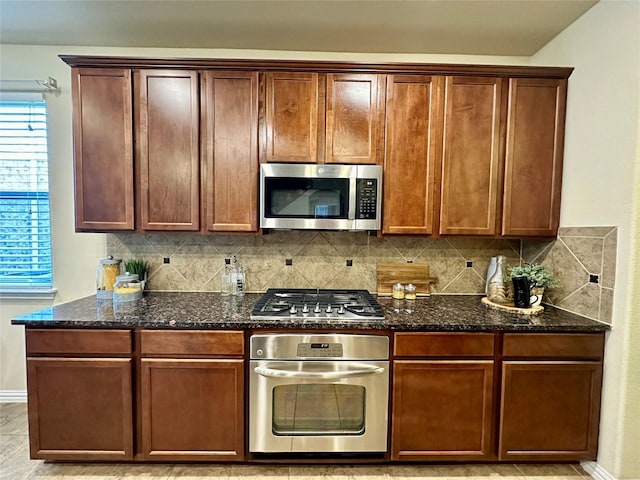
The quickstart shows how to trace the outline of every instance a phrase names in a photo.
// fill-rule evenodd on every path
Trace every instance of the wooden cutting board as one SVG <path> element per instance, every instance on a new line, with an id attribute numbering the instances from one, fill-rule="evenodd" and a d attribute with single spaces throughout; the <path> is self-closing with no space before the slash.
<path id="1" fill-rule="evenodd" d="M 377 293 L 380 295 L 392 295 L 392 286 L 397 283 L 401 283 L 404 285 L 411 283 L 415 286 L 417 295 L 422 296 L 430 295 L 430 286 L 436 279 L 429 276 L 429 265 L 424 263 L 391 262 L 393 263 L 377 263 Z"/>

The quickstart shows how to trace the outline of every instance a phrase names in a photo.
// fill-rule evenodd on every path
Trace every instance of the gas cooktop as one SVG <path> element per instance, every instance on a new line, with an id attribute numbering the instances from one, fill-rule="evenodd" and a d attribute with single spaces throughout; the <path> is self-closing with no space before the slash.
<path id="1" fill-rule="evenodd" d="M 298 319 L 347 321 L 352 320 L 384 320 L 384 315 L 381 307 L 372 295 L 366 290 L 296 289 L 268 289 L 255 305 L 250 318 L 256 320 Z"/>

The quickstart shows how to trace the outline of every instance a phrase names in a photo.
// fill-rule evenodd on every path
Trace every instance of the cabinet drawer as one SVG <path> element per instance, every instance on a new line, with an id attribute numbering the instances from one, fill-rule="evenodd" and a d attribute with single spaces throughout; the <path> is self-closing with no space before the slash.
<path id="1" fill-rule="evenodd" d="M 144 330 L 141 334 L 141 354 L 146 355 L 226 355 L 236 355 L 240 356 L 244 354 L 244 337 L 242 331 L 202 331 L 184 330 L 180 331 Z"/>
<path id="2" fill-rule="evenodd" d="M 490 333 L 396 333 L 394 339 L 394 353 L 395 357 L 433 356 L 438 357 L 463 356 L 476 357 L 493 356 L 494 350 L 494 335 Z"/>
<path id="3" fill-rule="evenodd" d="M 43 354 L 76 354 L 99 355 L 103 354 L 114 355 L 129 355 L 132 351 L 131 331 L 127 330 L 69 329 L 26 329 L 26 355 Z"/>
<path id="4" fill-rule="evenodd" d="M 529 357 L 538 358 L 542 357 L 565 358 L 599 358 L 603 357 L 604 341 L 604 333 L 590 334 L 573 334 L 551 333 L 527 334 L 512 334 L 506 333 L 503 339 L 503 357 Z"/>

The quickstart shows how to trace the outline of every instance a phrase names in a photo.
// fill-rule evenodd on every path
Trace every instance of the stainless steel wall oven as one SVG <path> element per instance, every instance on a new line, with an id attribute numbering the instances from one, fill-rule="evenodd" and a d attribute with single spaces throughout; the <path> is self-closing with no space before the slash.
<path id="1" fill-rule="evenodd" d="M 249 433 L 249 451 L 257 453 L 284 453 L 289 452 L 312 453 L 361 453 L 385 452 L 387 447 L 389 369 L 389 341 L 387 336 L 348 334 L 259 334 L 250 338 Z"/>

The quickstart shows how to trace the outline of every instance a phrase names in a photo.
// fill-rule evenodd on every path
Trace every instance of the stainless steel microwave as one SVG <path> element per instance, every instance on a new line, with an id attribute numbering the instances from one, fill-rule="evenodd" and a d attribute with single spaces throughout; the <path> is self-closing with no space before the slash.
<path id="1" fill-rule="evenodd" d="M 381 228 L 381 192 L 382 170 L 380 166 L 374 165 L 302 164 L 281 164 L 271 163 L 261 165 L 260 184 L 260 227 L 267 229 L 370 230 L 377 230 Z"/>

